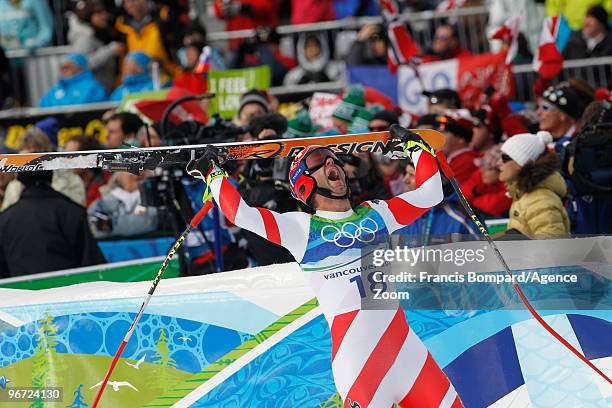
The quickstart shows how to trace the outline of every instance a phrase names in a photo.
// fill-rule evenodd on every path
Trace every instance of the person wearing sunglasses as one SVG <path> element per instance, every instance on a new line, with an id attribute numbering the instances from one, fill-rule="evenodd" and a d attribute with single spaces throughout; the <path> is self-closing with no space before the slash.
<path id="1" fill-rule="evenodd" d="M 394 124 L 399 124 L 399 120 L 398 116 L 394 112 L 387 110 L 381 110 L 373 115 L 368 125 L 369 132 L 377 132 L 388 131 L 390 127 Z"/>
<path id="2" fill-rule="evenodd" d="M 580 119 L 587 105 L 594 100 L 594 91 L 589 85 L 582 81 L 572 80 L 548 88 L 538 100 L 537 113 L 539 121 L 540 129 L 551 133 L 555 146 L 561 146 L 568 142 L 575 133 L 578 120 Z"/>
<path id="3" fill-rule="evenodd" d="M 508 230 L 514 230 L 532 239 L 565 237 L 569 235 L 570 225 L 568 217 L 562 201 L 567 193 L 567 186 L 562 176 L 558 170 L 560 165 L 558 155 L 554 152 L 548 151 L 547 146 L 553 139 L 551 134 L 545 131 L 541 131 L 536 134 L 527 133 L 514 135 L 503 144 L 501 149 L 502 153 L 501 158 L 498 163 L 500 181 L 506 183 L 507 189 L 512 199 L 512 203 L 509 212 Z"/>
<path id="4" fill-rule="evenodd" d="M 424 63 L 444 60 L 463 57 L 467 56 L 471 56 L 471 52 L 461 46 L 456 26 L 448 24 L 444 24 L 437 27 L 432 43 L 432 46 L 424 56 L 422 62 Z"/>
<path id="5" fill-rule="evenodd" d="M 444 153 L 435 152 L 417 135 L 395 124 L 390 128 L 391 136 L 404 141 L 404 151 L 415 165 L 415 189 L 387 200 L 371 200 L 353 207 L 349 199 L 350 191 L 342 160 L 330 149 L 322 146 L 309 146 L 295 156 L 289 171 L 290 186 L 294 197 L 313 210 L 313 214 L 302 212 L 277 213 L 268 209 L 249 207 L 228 180 L 227 175 L 218 165 L 218 153 L 214 147 L 207 148 L 200 159 L 188 165 L 188 172 L 194 177 L 207 180 L 211 195 L 227 219 L 237 226 L 255 233 L 288 249 L 300 265 L 313 289 L 329 326 L 332 339 L 332 370 L 336 387 L 347 406 L 367 408 L 389 407 L 396 403 L 401 407 L 439 407 L 442 403 L 461 408 L 462 403 L 453 386 L 413 330 L 409 329 L 404 311 L 398 303 L 391 303 L 383 310 L 362 310 L 362 299 L 366 297 L 367 284 L 358 271 L 362 270 L 362 249 L 379 237 L 385 237 L 411 223 L 443 199 L 442 183 L 437 160 L 444 165 Z"/>

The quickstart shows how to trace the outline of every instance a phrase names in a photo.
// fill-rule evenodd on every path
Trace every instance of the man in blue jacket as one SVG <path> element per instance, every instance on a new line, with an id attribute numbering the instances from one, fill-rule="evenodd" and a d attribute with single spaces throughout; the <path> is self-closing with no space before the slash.
<path id="1" fill-rule="evenodd" d="M 87 65 L 87 58 L 82 54 L 73 53 L 66 56 L 62 61 L 60 65 L 60 78 L 56 84 L 42 97 L 39 103 L 39 107 L 50 107 L 83 104 L 106 101 L 107 95 L 104 88 L 94 77 Z"/>
<path id="2" fill-rule="evenodd" d="M 149 67 L 151 59 L 146 53 L 138 51 L 127 53 L 123 65 L 123 83 L 114 90 L 109 98 L 113 101 L 121 101 L 125 95 L 132 93 L 144 92 L 154 90 L 154 86 L 152 78 L 149 72 Z"/>

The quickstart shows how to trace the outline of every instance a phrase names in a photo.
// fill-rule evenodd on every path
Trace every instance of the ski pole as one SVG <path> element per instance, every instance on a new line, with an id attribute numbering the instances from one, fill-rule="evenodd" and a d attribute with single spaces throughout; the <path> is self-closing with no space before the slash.
<path id="1" fill-rule="evenodd" d="M 172 258 L 193 228 L 196 227 L 207 213 L 213 206 L 212 200 L 208 200 L 193 218 L 189 224 L 175 242 L 169 251 L 152 283 L 147 295 L 113 358 L 111 363 L 93 403 L 91 408 L 96 408 L 113 371 L 122 353 L 130 339 L 141 317 L 164 273 Z"/>
<path id="2" fill-rule="evenodd" d="M 468 202 L 458 184 L 452 171 L 443 155 L 437 154 L 436 160 L 446 176 L 449 180 L 454 190 L 457 194 L 462 205 L 480 232 L 485 238 L 489 245 L 493 250 L 496 256 L 506 273 L 511 277 L 513 276 L 512 272 L 495 243 L 491 238 L 486 229 L 479 220 L 471 206 Z M 532 315 L 544 328 L 548 332 L 570 351 L 609 383 L 612 384 L 612 380 L 583 355 L 547 323 L 531 304 L 523 292 L 518 282 L 512 284 L 512 285 L 524 304 Z M 437 160 L 439 156 L 442 160 Z"/>

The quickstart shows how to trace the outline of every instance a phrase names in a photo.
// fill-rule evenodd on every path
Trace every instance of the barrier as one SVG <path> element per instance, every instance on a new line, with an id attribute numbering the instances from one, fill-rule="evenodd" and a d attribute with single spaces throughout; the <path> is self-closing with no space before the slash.
<path id="1" fill-rule="evenodd" d="M 194 407 L 342 407 L 331 373 L 331 344 L 328 326 L 308 284 L 296 264 L 285 264 L 205 276 L 162 280 L 112 377 L 117 389 L 108 389 L 100 406 L 157 407 L 161 406 Z M 493 405 L 499 408 L 558 406 L 608 406 L 612 393 L 609 386 L 563 348 L 522 309 L 508 306 L 520 300 L 511 297 L 500 308 L 416 310 L 407 309 L 408 322 L 450 378 L 466 406 L 476 408 Z M 63 405 L 81 406 L 74 401 L 91 402 L 111 359 L 150 284 L 100 282 L 40 291 L 33 297 L 31 291 L 0 288 L 0 374 L 10 381 L 6 387 L 35 386 L 41 377 L 63 388 Z M 499 247 L 513 269 L 549 276 L 579 275 L 578 285 L 523 283 L 524 291 L 546 320 L 593 362 L 609 374 L 612 361 L 612 309 L 609 237 L 596 237 L 567 240 L 500 242 Z M 498 291 L 494 284 L 486 284 L 478 291 L 484 298 Z M 459 285 L 460 292 L 475 286 Z"/>

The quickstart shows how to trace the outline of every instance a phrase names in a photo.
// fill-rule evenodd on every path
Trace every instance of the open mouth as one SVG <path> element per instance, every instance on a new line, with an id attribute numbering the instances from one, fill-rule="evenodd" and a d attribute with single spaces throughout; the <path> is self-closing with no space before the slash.
<path id="1" fill-rule="evenodd" d="M 340 171 L 335 167 L 331 167 L 327 169 L 326 174 L 327 177 L 329 181 L 333 181 L 332 182 L 340 180 Z"/>

